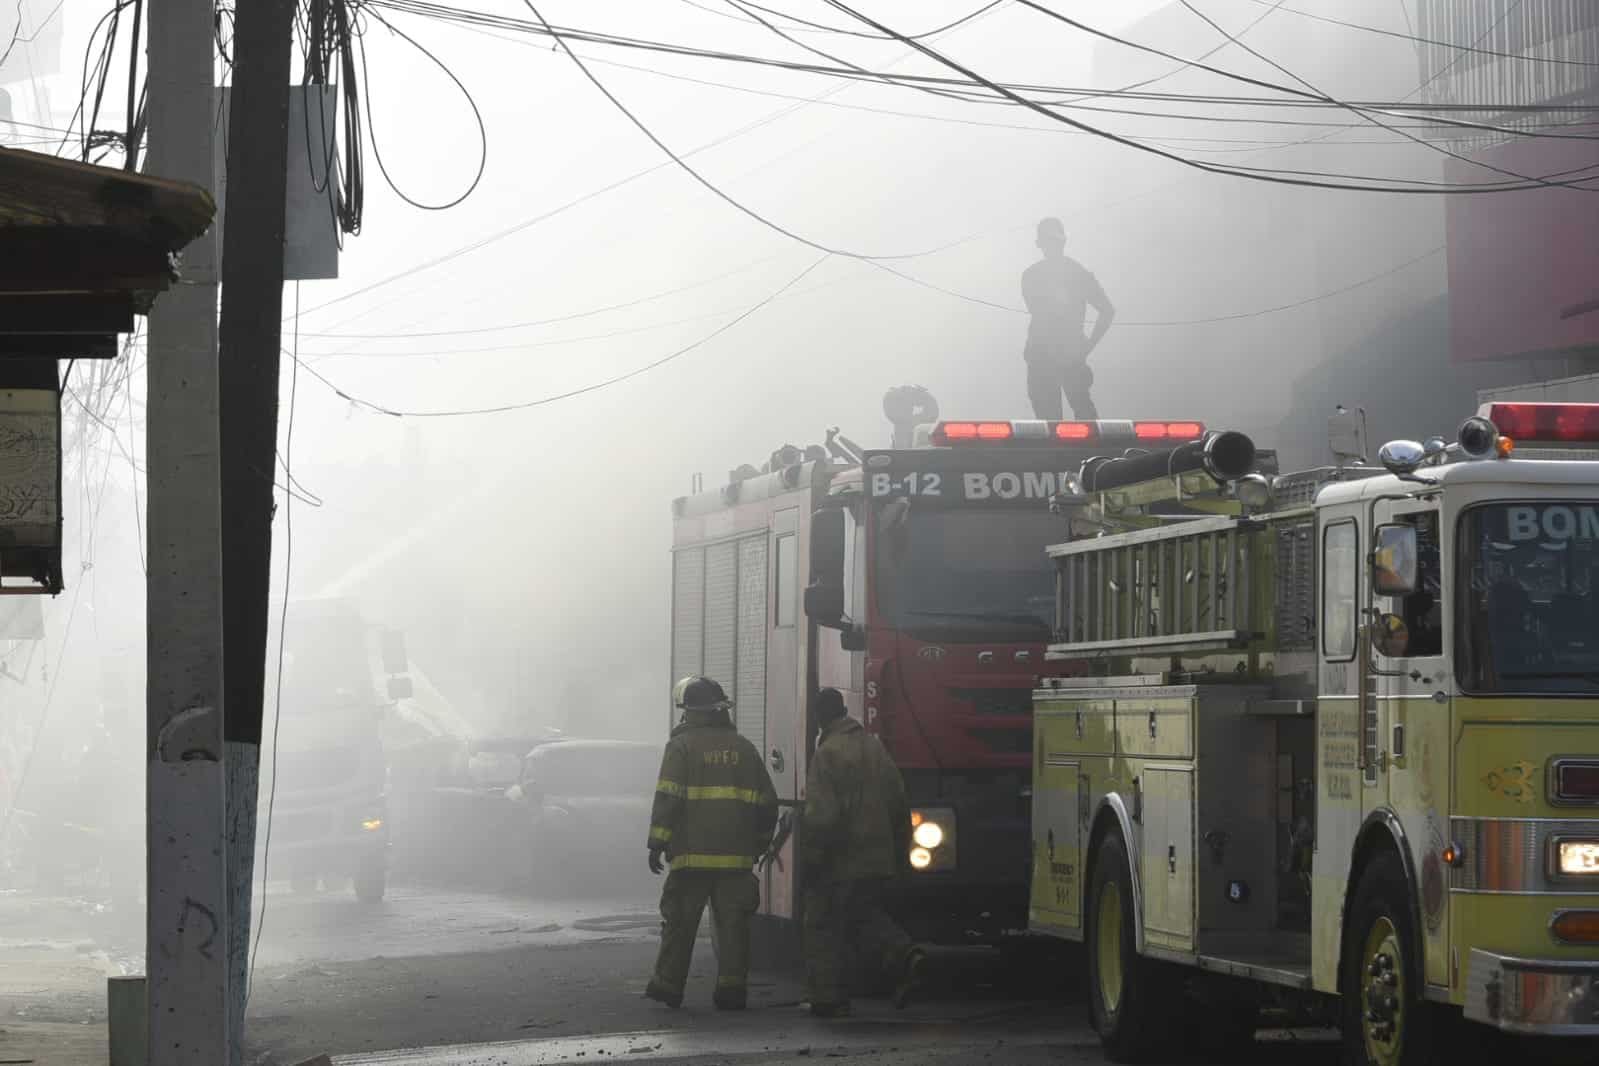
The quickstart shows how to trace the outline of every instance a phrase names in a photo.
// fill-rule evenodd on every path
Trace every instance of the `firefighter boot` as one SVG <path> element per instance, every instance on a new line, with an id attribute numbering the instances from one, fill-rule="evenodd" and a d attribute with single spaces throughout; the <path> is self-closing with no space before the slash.
<path id="1" fill-rule="evenodd" d="M 745 1010 L 747 1005 L 747 987 L 743 984 L 724 983 L 725 979 L 719 979 L 717 986 L 713 994 L 713 1003 L 718 1010 Z"/>
<path id="2" fill-rule="evenodd" d="M 674 992 L 660 985 L 652 979 L 647 986 L 644 994 L 645 998 L 664 1004 L 670 1008 L 677 1009 L 681 1007 L 683 999 L 682 992 Z"/>
<path id="3" fill-rule="evenodd" d="M 920 995 L 925 977 L 926 955 L 920 948 L 912 948 L 907 954 L 901 976 L 894 993 L 893 1002 L 896 1010 L 902 1010 L 914 999 Z"/>

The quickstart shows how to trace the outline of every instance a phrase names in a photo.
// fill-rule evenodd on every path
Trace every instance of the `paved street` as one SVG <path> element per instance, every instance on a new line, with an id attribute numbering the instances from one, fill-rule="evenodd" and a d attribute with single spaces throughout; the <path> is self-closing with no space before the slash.
<path id="1" fill-rule="evenodd" d="M 657 920 L 648 897 L 559 902 L 401 885 L 380 906 L 362 906 L 342 893 L 270 892 L 248 1021 L 248 1066 L 288 1066 L 324 1052 L 347 1066 L 546 1066 L 611 1060 L 708 1064 L 809 1064 L 821 1059 L 861 1060 L 880 1066 L 974 1063 L 1103 1063 L 1079 997 L 1059 990 L 1047 999 L 1022 998 L 996 954 L 981 951 L 939 955 L 939 976 L 926 1000 L 898 1013 L 882 1000 L 859 1000 L 853 1019 L 821 1023 L 800 1009 L 800 988 L 794 974 L 753 974 L 749 1012 L 719 1013 L 709 1006 L 714 964 L 708 940 L 701 939 L 684 1010 L 670 1011 L 638 995 L 654 956 Z M 65 1066 L 104 1061 L 104 976 L 139 966 L 136 935 L 116 911 L 86 900 L 38 900 L 10 893 L 0 900 L 0 1061 Z M 1334 1066 L 1337 1051 L 1325 1034 L 1269 1034 L 1244 1061 L 1261 1066 Z"/>
<path id="2" fill-rule="evenodd" d="M 1077 1003 L 1019 1001 L 1007 989 L 997 957 L 984 951 L 944 957 L 941 979 L 928 1000 L 899 1013 L 882 1001 L 862 1000 L 849 1021 L 821 1023 L 800 1010 L 800 988 L 794 974 L 753 974 L 750 1011 L 732 1016 L 709 1008 L 714 962 L 707 939 L 700 942 L 685 1009 L 672 1012 L 638 995 L 653 959 L 658 919 L 648 895 L 559 903 L 484 893 L 398 885 L 378 907 L 363 906 L 339 891 L 304 896 L 276 888 L 269 894 L 247 1025 L 251 1066 L 283 1066 L 326 1052 L 341 1062 L 426 1066 L 581 1063 L 618 1057 L 633 1061 L 809 1063 L 821 1058 L 865 1058 L 877 1063 L 1102 1061 Z M 0 902 L 0 1059 L 31 1060 L 39 1066 L 76 1066 L 104 1055 L 104 977 L 139 970 L 141 929 L 125 914 L 91 900 L 35 899 L 11 893 Z M 1320 1066 L 1322 1058 L 1298 1053 L 1272 1058 L 1288 1066 Z"/>

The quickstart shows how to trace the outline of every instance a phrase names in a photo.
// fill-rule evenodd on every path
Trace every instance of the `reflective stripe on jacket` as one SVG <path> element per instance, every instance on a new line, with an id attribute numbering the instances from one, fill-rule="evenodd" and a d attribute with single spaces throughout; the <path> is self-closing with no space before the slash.
<path id="1" fill-rule="evenodd" d="M 800 851 L 812 875 L 827 882 L 893 876 L 901 872 L 909 858 L 910 811 L 902 776 L 881 742 L 853 719 L 845 716 L 826 725 L 808 771 L 806 801 L 800 832 Z"/>
<path id="2" fill-rule="evenodd" d="M 665 750 L 655 793 L 649 839 L 651 846 L 665 845 L 673 869 L 747 871 L 765 851 L 777 819 L 777 795 L 757 749 L 736 731 L 726 711 L 688 711 L 673 732 Z"/>

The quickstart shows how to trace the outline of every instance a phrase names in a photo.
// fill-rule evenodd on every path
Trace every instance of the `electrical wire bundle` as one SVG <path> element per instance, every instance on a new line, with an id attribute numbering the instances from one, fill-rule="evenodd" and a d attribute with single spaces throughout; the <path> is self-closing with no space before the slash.
<path id="1" fill-rule="evenodd" d="M 144 0 L 117 0 L 93 27 L 85 49 L 78 104 L 60 146 L 64 148 L 77 128 L 80 158 L 98 163 L 114 150 L 123 152 L 125 170 L 136 170 L 139 146 L 142 142 L 147 98 L 147 81 L 141 81 L 138 60 Z M 131 8 L 133 13 L 126 100 L 126 127 L 122 130 L 110 130 L 99 127 L 100 112 L 110 83 L 123 13 Z"/>
<path id="2" fill-rule="evenodd" d="M 304 133 L 308 158 L 312 161 L 312 179 L 320 193 L 330 188 L 336 164 L 339 184 L 329 199 L 341 234 L 354 235 L 360 233 L 364 206 L 364 184 L 361 97 L 361 82 L 358 78 L 356 53 L 358 34 L 352 22 L 351 6 L 343 0 L 306 0 L 302 29 L 303 84 L 307 86 L 336 86 L 342 115 L 343 144 L 329 130 L 322 131 L 320 151 L 313 141 L 310 105 L 305 108 Z"/>

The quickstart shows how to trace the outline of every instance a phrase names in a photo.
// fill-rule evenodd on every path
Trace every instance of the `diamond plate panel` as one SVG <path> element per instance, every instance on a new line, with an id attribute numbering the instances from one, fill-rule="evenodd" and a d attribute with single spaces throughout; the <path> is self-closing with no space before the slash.
<path id="1" fill-rule="evenodd" d="M 731 698 L 738 699 L 734 674 L 736 646 L 737 546 L 733 541 L 708 546 L 705 557 L 705 580 L 704 675 L 721 683 Z"/>

